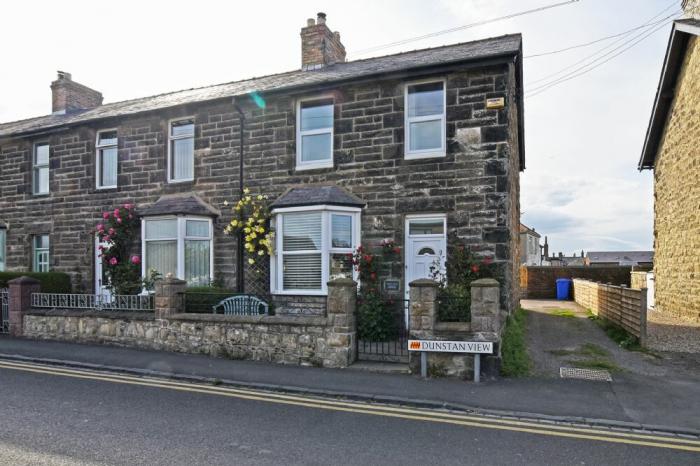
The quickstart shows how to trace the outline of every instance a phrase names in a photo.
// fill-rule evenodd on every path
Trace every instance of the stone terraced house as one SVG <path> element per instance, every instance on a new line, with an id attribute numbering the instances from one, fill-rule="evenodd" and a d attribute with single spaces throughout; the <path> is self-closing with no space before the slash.
<path id="1" fill-rule="evenodd" d="M 171 273 L 194 284 L 214 281 L 233 288 L 237 280 L 237 238 L 223 232 L 233 215 L 223 202 L 238 199 L 242 134 L 245 187 L 271 198 L 277 241 L 265 285 L 282 312 L 320 313 L 329 277 L 348 272 L 338 259 L 361 243 L 372 246 L 389 237 L 401 247 L 402 264 L 383 279 L 387 289 L 403 295 L 410 281 L 426 276 L 430 264 L 448 258 L 450 249 L 462 244 L 477 254 L 492 258 L 503 270 L 502 307 L 512 309 L 517 303 L 519 248 L 519 172 L 524 169 L 522 53 L 521 36 L 517 34 L 349 62 L 339 34 L 329 30 L 323 13 L 301 30 L 303 64 L 298 70 L 246 80 L 104 104 L 101 93 L 74 81 L 69 73 L 61 72 L 52 84 L 52 114 L 0 125 L 0 270 L 65 271 L 72 276 L 76 290 L 99 292 L 102 274 L 93 229 L 103 212 L 123 203 L 134 203 L 141 219 L 143 267 Z"/>
<path id="2" fill-rule="evenodd" d="M 641 157 L 638 166 L 639 170 L 650 169 L 654 171 L 654 282 L 654 308 L 662 315 L 675 320 L 700 322 L 700 151 L 700 20 L 700 1 L 687 0 L 683 2 L 686 18 L 674 21 Z"/>

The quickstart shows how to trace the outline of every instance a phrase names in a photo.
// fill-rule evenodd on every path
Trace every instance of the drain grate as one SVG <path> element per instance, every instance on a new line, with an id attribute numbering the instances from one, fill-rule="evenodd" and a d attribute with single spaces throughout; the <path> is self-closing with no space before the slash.
<path id="1" fill-rule="evenodd" d="M 577 379 L 612 382 L 612 378 L 610 372 L 603 370 L 597 370 L 578 368 L 560 367 L 560 377 L 567 379 Z"/>

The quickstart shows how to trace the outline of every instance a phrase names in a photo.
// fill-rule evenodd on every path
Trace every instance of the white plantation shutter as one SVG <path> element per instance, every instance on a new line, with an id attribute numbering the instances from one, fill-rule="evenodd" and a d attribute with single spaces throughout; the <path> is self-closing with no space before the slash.
<path id="1" fill-rule="evenodd" d="M 284 216 L 283 227 L 283 259 L 282 263 L 283 271 L 283 289 L 322 290 L 322 212 L 308 213 L 288 214 Z"/>

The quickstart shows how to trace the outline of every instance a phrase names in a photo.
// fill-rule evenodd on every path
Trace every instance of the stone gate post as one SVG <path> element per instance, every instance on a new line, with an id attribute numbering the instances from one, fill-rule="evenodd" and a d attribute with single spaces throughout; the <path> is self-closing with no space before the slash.
<path id="1" fill-rule="evenodd" d="M 31 294 L 40 292 L 40 282 L 32 277 L 22 276 L 21 277 L 8 281 L 9 297 L 8 309 L 9 315 L 9 331 L 12 336 L 23 336 L 23 317 L 31 308 Z"/>
<path id="2" fill-rule="evenodd" d="M 332 360 L 324 361 L 324 367 L 346 367 L 355 362 L 356 356 L 356 305 L 357 283 L 349 278 L 340 278 L 328 282 L 327 313 L 328 324 L 327 335 L 327 344 L 329 348 L 329 356 Z"/>
<path id="3" fill-rule="evenodd" d="M 185 312 L 183 296 L 187 285 L 185 280 L 178 279 L 169 274 L 166 278 L 155 283 L 155 317 L 158 319 L 165 319 L 174 314 Z"/>
<path id="4" fill-rule="evenodd" d="M 476 280 L 471 283 L 471 328 L 472 332 L 494 332 L 497 336 L 500 332 L 500 298 L 499 283 L 496 279 L 485 278 Z"/>

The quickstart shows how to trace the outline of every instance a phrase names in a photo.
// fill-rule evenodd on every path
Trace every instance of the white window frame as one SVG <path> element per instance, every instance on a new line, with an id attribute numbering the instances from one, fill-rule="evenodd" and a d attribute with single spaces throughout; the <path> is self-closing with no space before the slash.
<path id="1" fill-rule="evenodd" d="M 7 253 L 7 229 L 3 227 L 0 227 L 0 272 L 6 271 Z"/>
<path id="2" fill-rule="evenodd" d="M 150 216 L 141 219 L 141 253 L 142 277 L 146 278 L 147 274 L 146 254 L 147 242 L 154 241 L 177 241 L 177 278 L 185 280 L 185 240 L 191 240 L 210 241 L 210 262 L 209 266 L 210 282 L 214 281 L 214 249 L 213 222 L 210 217 L 186 215 L 165 215 L 161 216 Z M 171 238 L 146 239 L 146 222 L 152 220 L 177 220 L 177 237 Z M 207 221 L 209 225 L 209 234 L 208 238 L 200 237 L 186 237 L 186 220 Z"/>
<path id="3" fill-rule="evenodd" d="M 441 157 L 446 157 L 446 106 L 447 84 L 445 78 L 436 78 L 407 82 L 404 87 L 404 159 L 408 160 Z M 442 134 L 441 141 L 441 147 L 438 149 L 410 150 L 410 123 L 425 121 L 433 121 L 438 119 L 437 114 L 417 117 L 409 117 L 409 87 L 417 85 L 426 84 L 439 83 L 443 84 L 443 111 L 440 117 Z"/>
<path id="4" fill-rule="evenodd" d="M 168 121 L 167 156 L 167 179 L 168 183 L 181 183 L 194 181 L 195 152 L 193 143 L 192 166 L 192 170 L 193 176 L 190 178 L 177 179 L 172 177 L 172 142 L 175 140 L 186 139 L 192 137 L 194 143 L 195 140 L 196 128 L 194 116 L 186 116 L 172 119 Z M 192 136 L 172 136 L 173 124 L 186 120 L 192 120 L 193 130 Z"/>
<path id="5" fill-rule="evenodd" d="M 32 236 L 32 272 L 50 272 L 50 235 L 46 234 L 40 234 Z M 48 247 L 44 248 L 36 248 L 36 239 L 45 236 L 47 237 Z M 43 252 L 47 253 L 46 254 L 46 261 L 40 261 L 38 254 Z M 43 264 L 46 266 L 46 270 L 41 270 Z"/>
<path id="6" fill-rule="evenodd" d="M 106 129 L 98 131 L 96 135 L 96 171 L 95 173 L 96 189 L 113 189 L 118 187 L 118 182 L 114 185 L 100 185 L 102 164 L 102 150 L 114 148 L 117 149 L 117 178 L 118 176 L 119 159 L 118 150 L 118 131 L 117 127 L 112 129 Z M 100 144 L 100 134 L 109 132 L 113 132 L 117 133 L 117 141 L 113 144 Z"/>
<path id="7" fill-rule="evenodd" d="M 335 100 L 333 94 L 323 94 L 314 96 L 298 99 L 296 103 L 296 170 L 307 170 L 325 168 L 332 168 L 334 161 L 334 137 L 335 115 Z M 330 128 L 322 128 L 311 130 L 301 131 L 301 109 L 302 103 L 331 99 L 333 108 L 332 121 Z M 310 161 L 302 162 L 302 137 L 310 135 L 327 134 L 329 133 L 331 142 L 330 159 L 326 160 Z"/>
<path id="8" fill-rule="evenodd" d="M 361 209 L 354 207 L 327 205 L 315 205 L 311 206 L 290 207 L 272 210 L 274 228 L 276 232 L 274 253 L 270 258 L 271 269 L 270 280 L 270 287 L 272 295 L 295 295 L 324 296 L 328 294 L 327 284 L 330 274 L 330 258 L 332 254 L 353 253 L 361 241 Z M 321 290 L 315 290 L 283 289 L 283 234 L 284 214 L 297 213 L 302 212 L 322 212 L 322 232 L 320 253 L 322 258 Z M 353 223 L 352 230 L 351 248 L 333 248 L 331 242 L 332 233 L 331 214 L 351 215 Z M 353 279 L 358 280 L 357 272 L 353 269 Z"/>
<path id="9" fill-rule="evenodd" d="M 50 195 L 50 147 L 49 142 L 35 142 L 32 147 L 32 194 L 36 196 Z M 46 191 L 37 191 L 37 171 L 43 168 L 46 168 L 47 172 L 47 187 Z M 47 146 L 49 154 L 48 161 L 44 164 L 37 164 L 37 146 Z"/>

